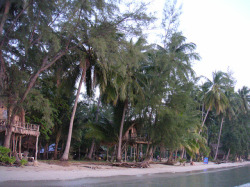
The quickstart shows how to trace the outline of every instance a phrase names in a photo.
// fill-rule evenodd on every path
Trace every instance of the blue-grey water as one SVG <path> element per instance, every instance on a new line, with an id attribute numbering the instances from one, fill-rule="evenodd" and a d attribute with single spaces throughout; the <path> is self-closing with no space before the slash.
<path id="1" fill-rule="evenodd" d="M 80 186 L 87 187 L 91 186 L 98 187 L 117 187 L 115 186 L 124 187 L 159 187 L 163 186 L 176 187 L 187 187 L 191 186 L 198 187 L 200 186 L 205 187 L 224 187 L 239 186 L 243 187 L 247 186 L 250 187 L 250 165 L 246 166 L 233 168 L 227 168 L 212 170 L 205 170 L 196 172 L 176 173 L 167 173 L 146 175 L 130 176 L 103 177 L 99 178 L 86 178 L 74 180 L 54 181 L 16 181 L 0 182 L 0 186 L 9 186 L 7 187 L 16 186 L 28 186 L 64 186 Z"/>

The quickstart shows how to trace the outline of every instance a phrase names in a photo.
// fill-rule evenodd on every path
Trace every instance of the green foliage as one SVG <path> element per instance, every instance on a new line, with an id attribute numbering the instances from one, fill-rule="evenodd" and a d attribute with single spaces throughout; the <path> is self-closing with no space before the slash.
<path id="1" fill-rule="evenodd" d="M 148 45 L 142 31 L 154 18 L 147 14 L 147 6 L 143 3 L 134 2 L 128 4 L 122 1 L 81 1 L 77 0 L 67 1 L 50 1 L 43 3 L 37 0 L 31 1 L 11 1 L 12 5 L 3 26 L 3 30 L 0 34 L 0 40 L 2 44 L 0 48 L 1 70 L 6 70 L 5 76 L 0 75 L 0 91 L 7 99 L 9 107 L 25 111 L 26 122 L 40 124 L 40 142 L 64 144 L 68 134 L 68 126 L 75 97 L 76 84 L 81 74 L 85 74 L 85 86 L 87 95 L 81 97 L 82 101 L 78 103 L 72 135 L 72 151 L 80 151 L 89 148 L 91 139 L 95 139 L 97 144 L 111 146 L 117 143 L 120 125 L 124 108 L 127 109 L 124 127 L 124 133 L 130 125 L 136 123 L 137 130 L 146 134 L 149 141 L 155 146 L 162 146 L 172 151 L 176 150 L 185 149 L 190 156 L 198 154 L 207 156 L 210 150 L 206 144 L 215 143 L 218 135 L 221 113 L 225 116 L 225 125 L 222 135 L 223 146 L 225 151 L 231 150 L 233 155 L 247 155 L 249 151 L 249 89 L 245 86 L 236 93 L 233 89 L 234 80 L 229 73 L 225 73 L 220 71 L 213 73 L 213 79 L 200 86 L 192 68 L 192 61 L 201 59 L 194 43 L 187 43 L 186 37 L 178 30 L 179 20 L 181 9 L 177 7 L 176 1 L 166 1 L 162 23 L 165 34 L 162 38 L 163 45 Z M 201 120 L 204 116 L 204 108 L 211 108 L 205 126 L 201 127 Z M 93 100 L 97 88 L 100 88 L 100 103 Z M 0 14 L 4 11 L 4 2 L 0 8 Z M 30 84 L 36 76 L 35 84 Z M 12 159 L 5 161 L 12 163 Z"/>
<path id="2" fill-rule="evenodd" d="M 23 166 L 27 164 L 29 162 L 27 160 L 23 159 L 21 160 L 20 161 L 21 166 Z"/>
<path id="3" fill-rule="evenodd" d="M 186 159 L 179 158 L 178 161 L 181 163 L 185 163 L 186 161 Z"/>
<path id="4" fill-rule="evenodd" d="M 12 165 L 16 160 L 15 157 L 9 157 L 8 154 L 10 151 L 10 149 L 0 146 L 0 162 L 7 163 Z"/>

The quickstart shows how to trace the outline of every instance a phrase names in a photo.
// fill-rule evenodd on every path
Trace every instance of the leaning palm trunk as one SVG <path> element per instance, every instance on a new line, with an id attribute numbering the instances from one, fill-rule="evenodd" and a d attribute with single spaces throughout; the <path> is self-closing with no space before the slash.
<path id="1" fill-rule="evenodd" d="M 82 71 L 82 73 L 78 88 L 76 97 L 74 105 L 73 110 L 71 117 L 69 129 L 67 141 L 65 149 L 62 158 L 61 156 L 61 160 L 66 160 L 64 161 L 68 160 L 69 152 L 71 141 L 73 127 L 73 123 L 74 119 L 77 106 L 78 103 L 78 99 L 80 94 L 81 88 L 86 71 L 86 67 L 85 70 Z"/>
<path id="2" fill-rule="evenodd" d="M 211 108 L 211 106 L 209 106 L 209 107 L 206 114 L 202 123 L 202 127 L 199 132 L 199 135 L 202 131 L 202 129 L 204 125 L 207 118 L 209 112 Z"/>
<path id="3" fill-rule="evenodd" d="M 88 159 L 92 159 L 92 157 L 94 149 L 95 143 L 95 139 L 93 139 L 92 142 L 90 150 L 88 155 Z"/>
<path id="4" fill-rule="evenodd" d="M 230 149 L 229 147 L 228 153 L 226 157 L 226 161 L 228 161 L 230 153 Z"/>
<path id="5" fill-rule="evenodd" d="M 150 162 L 153 161 L 153 153 L 156 147 L 155 148 L 152 146 L 150 146 L 150 147 L 147 153 L 146 152 L 146 157 L 144 161 Z"/>
<path id="6" fill-rule="evenodd" d="M 127 100 L 125 100 L 123 112 L 121 123 L 120 127 L 119 138 L 118 149 L 117 156 L 117 160 L 115 161 L 120 162 L 121 162 L 121 158 L 122 158 L 121 154 L 122 150 L 121 151 L 122 147 L 122 141 L 123 129 L 125 118 L 126 111 L 127 107 Z"/>
<path id="7" fill-rule="evenodd" d="M 181 159 L 185 158 L 184 157 L 185 148 L 182 148 Z"/>
<path id="8" fill-rule="evenodd" d="M 224 119 L 224 118 L 223 116 L 221 123 L 219 134 L 218 141 L 216 149 L 216 151 L 214 159 L 215 161 L 217 159 L 218 151 L 219 146 L 220 142 L 221 133 L 223 125 Z"/>

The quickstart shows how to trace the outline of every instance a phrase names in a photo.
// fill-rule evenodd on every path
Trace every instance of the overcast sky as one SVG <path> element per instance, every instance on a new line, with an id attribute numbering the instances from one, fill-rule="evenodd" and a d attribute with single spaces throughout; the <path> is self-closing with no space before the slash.
<path id="1" fill-rule="evenodd" d="M 240 88 L 244 85 L 250 87 L 250 57 L 250 10 L 250 0 L 179 0 L 182 5 L 182 14 L 180 18 L 180 29 L 188 40 L 188 42 L 194 42 L 197 46 L 197 51 L 202 58 L 201 61 L 194 63 L 194 69 L 198 76 L 203 75 L 211 79 L 212 77 L 212 72 L 221 70 L 226 72 L 228 69 L 233 72 L 233 75 L 237 81 L 236 85 L 236 89 Z M 165 0 L 152 0 L 150 7 L 150 11 L 157 11 L 156 15 L 160 17 L 162 14 L 162 10 Z M 156 40 L 155 38 L 151 40 Z"/>

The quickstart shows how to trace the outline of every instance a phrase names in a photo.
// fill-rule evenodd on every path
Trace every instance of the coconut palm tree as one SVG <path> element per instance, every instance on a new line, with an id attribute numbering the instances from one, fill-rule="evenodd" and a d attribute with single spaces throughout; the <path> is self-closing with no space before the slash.
<path id="1" fill-rule="evenodd" d="M 250 101 L 250 89 L 248 87 L 244 86 L 243 88 L 238 90 L 238 93 L 241 98 L 244 108 L 245 112 L 248 112 L 249 111 Z"/>
<path id="2" fill-rule="evenodd" d="M 228 80 L 228 79 L 225 73 L 220 71 L 218 72 L 213 72 L 213 79 L 211 82 L 208 78 L 207 81 L 204 85 L 205 86 L 209 88 L 208 92 L 206 93 L 204 98 L 205 108 L 207 108 L 207 110 L 206 114 L 202 123 L 202 127 L 203 127 L 207 118 L 209 111 L 211 111 L 213 107 L 214 108 L 216 109 L 216 113 L 217 115 L 223 112 L 223 110 L 224 112 L 228 102 L 227 98 L 225 94 L 226 84 Z"/>
<path id="3" fill-rule="evenodd" d="M 223 72 L 219 71 L 220 72 L 214 72 L 213 75 L 213 81 L 208 80 L 208 82 L 210 82 L 211 87 L 209 91 L 206 93 L 205 98 L 205 106 L 208 107 L 206 115 L 202 124 L 202 128 L 203 127 L 209 111 L 214 107 L 217 115 L 222 114 L 221 124 L 220 125 L 220 129 L 218 137 L 218 141 L 216 149 L 216 151 L 214 159 L 215 161 L 217 158 L 218 150 L 220 141 L 221 133 L 224 121 L 225 114 L 224 116 L 223 114 L 228 106 L 229 101 L 225 94 L 228 88 L 227 86 L 230 79 L 229 79 L 227 74 Z"/>
<path id="4" fill-rule="evenodd" d="M 121 153 L 122 145 L 123 130 L 125 119 L 126 112 L 128 108 L 129 104 L 133 104 L 133 103 L 138 96 L 143 97 L 142 80 L 140 75 L 137 71 L 140 65 L 140 61 L 144 59 L 145 55 L 141 52 L 145 49 L 145 41 L 143 38 L 139 38 L 134 44 L 132 40 L 131 41 L 125 44 L 124 53 L 122 54 L 123 58 L 123 68 L 125 69 L 122 69 L 120 78 L 121 82 L 117 84 L 118 86 L 117 93 L 118 99 L 123 106 L 123 112 L 122 112 L 120 128 L 119 133 L 119 137 L 117 155 L 117 161 L 120 162 L 122 157 Z"/>
<path id="5" fill-rule="evenodd" d="M 63 154 L 61 158 L 61 160 L 68 160 L 69 153 L 71 141 L 72 134 L 73 128 L 73 124 L 75 115 L 78 102 L 78 101 L 80 94 L 81 88 L 84 78 L 86 74 L 86 62 L 84 65 L 84 69 L 82 66 L 81 71 L 81 76 L 77 92 L 74 104 L 73 110 L 71 116 L 69 128 L 68 136 L 65 149 Z"/>

